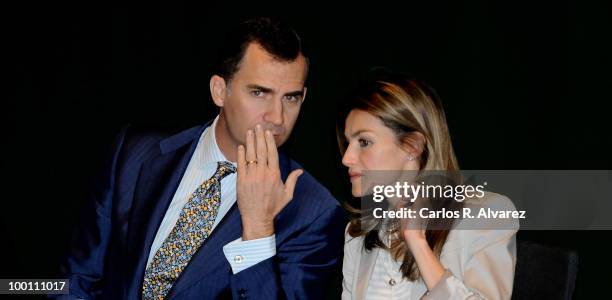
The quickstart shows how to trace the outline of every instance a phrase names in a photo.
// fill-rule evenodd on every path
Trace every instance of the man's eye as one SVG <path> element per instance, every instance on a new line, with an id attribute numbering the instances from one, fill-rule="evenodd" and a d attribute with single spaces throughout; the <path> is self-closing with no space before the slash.
<path id="1" fill-rule="evenodd" d="M 358 140 L 360 147 L 365 147 L 371 144 L 372 143 L 368 140 L 364 139 L 360 139 Z"/>
<path id="2" fill-rule="evenodd" d="M 285 99 L 290 102 L 299 102 L 301 99 L 301 95 L 291 95 L 289 96 L 285 96 Z"/>
<path id="3" fill-rule="evenodd" d="M 260 97 L 264 95 L 264 92 L 260 90 L 252 90 L 251 93 L 251 95 L 256 97 Z"/>

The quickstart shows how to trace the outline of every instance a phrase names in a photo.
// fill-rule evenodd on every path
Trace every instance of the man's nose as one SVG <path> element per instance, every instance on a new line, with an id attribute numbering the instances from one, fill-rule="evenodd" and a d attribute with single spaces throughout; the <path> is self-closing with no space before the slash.
<path id="1" fill-rule="evenodd" d="M 269 123 L 271 123 L 275 125 L 282 125 L 283 121 L 283 109 L 282 100 L 280 101 L 274 101 L 274 102 L 269 109 L 265 115 L 265 121 Z"/>

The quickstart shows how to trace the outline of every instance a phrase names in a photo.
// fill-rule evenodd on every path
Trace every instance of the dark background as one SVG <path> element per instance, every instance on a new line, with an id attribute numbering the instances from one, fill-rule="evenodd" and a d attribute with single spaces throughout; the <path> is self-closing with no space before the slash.
<path id="1" fill-rule="evenodd" d="M 298 123 L 286 148 L 292 156 L 334 193 L 341 202 L 348 199 L 348 181 L 341 166 L 334 135 L 335 105 L 359 74 L 375 65 L 416 74 L 436 89 L 443 100 L 457 156 L 463 169 L 611 169 L 609 122 L 612 41 L 611 4 L 577 1 L 535 2 L 439 2 L 427 4 L 384 4 L 376 2 L 358 8 L 353 5 L 338 8 L 300 3 L 277 6 L 203 3 L 199 1 L 93 2 L 88 1 L 32 3 L 3 8 L 3 56 L 8 62 L 8 96 L 2 99 L 0 165 L 3 172 L 0 220 L 0 278 L 54 278 L 93 175 L 101 164 L 113 137 L 126 122 L 185 127 L 202 123 L 216 114 L 208 91 L 209 70 L 220 41 L 229 26 L 251 15 L 275 15 L 291 21 L 311 47 L 311 67 L 309 92 Z M 579 251 L 580 265 L 574 298 L 583 299 L 609 292 L 612 266 L 609 247 L 611 231 L 520 231 L 519 238 Z"/>

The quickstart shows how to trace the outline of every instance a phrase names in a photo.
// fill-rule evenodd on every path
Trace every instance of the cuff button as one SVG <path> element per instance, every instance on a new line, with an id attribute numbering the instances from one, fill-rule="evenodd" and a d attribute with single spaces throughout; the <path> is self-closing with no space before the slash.
<path id="1" fill-rule="evenodd" d="M 234 262 L 239 264 L 243 262 L 244 261 L 244 257 L 241 255 L 238 255 L 234 256 Z"/>

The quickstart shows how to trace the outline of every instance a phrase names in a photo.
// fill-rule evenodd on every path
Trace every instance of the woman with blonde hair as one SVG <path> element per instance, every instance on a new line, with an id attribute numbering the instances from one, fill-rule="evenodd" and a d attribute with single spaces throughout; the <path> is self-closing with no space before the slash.
<path id="1" fill-rule="evenodd" d="M 515 235 L 518 228 L 518 221 L 510 229 L 488 228 L 456 228 L 463 220 L 446 219 L 436 224 L 443 226 L 432 227 L 433 221 L 424 227 L 410 226 L 411 221 L 404 219 L 375 218 L 369 209 L 361 207 L 347 226 L 343 270 L 343 288 L 342 299 L 511 299 L 516 253 Z M 354 198 L 371 196 L 371 189 L 365 182 L 365 173 L 371 171 L 390 171 L 416 172 L 420 176 L 427 171 L 459 172 L 459 167 L 453 149 L 442 105 L 434 91 L 422 82 L 403 75 L 380 72 L 360 84 L 351 95 L 339 119 L 338 137 L 343 153 L 342 163 L 348 168 Z M 457 211 L 464 205 L 514 207 L 507 197 L 485 191 L 481 197 L 473 197 L 461 203 L 454 201 L 436 202 L 441 204 L 436 207 Z M 409 202 L 395 200 L 388 201 L 390 207 L 397 208 Z"/>

